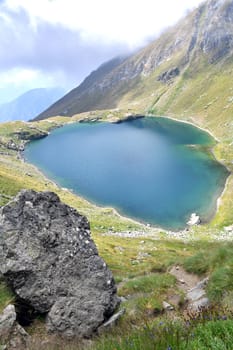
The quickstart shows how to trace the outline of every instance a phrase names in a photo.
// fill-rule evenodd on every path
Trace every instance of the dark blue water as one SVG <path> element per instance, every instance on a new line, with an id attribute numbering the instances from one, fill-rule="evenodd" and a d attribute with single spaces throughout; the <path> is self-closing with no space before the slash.
<path id="1" fill-rule="evenodd" d="M 201 216 L 202 220 L 207 220 L 214 212 L 217 198 L 223 189 L 227 174 L 226 169 L 214 160 L 205 149 L 214 143 L 210 135 L 190 125 L 163 118 L 144 118 L 119 124 L 99 123 L 90 124 L 86 123 L 73 124 L 55 130 L 46 138 L 32 142 L 27 147 L 25 153 L 26 159 L 40 168 L 48 176 L 63 186 L 71 189 L 78 194 L 98 204 L 115 207 L 123 214 L 139 220 L 166 228 L 177 229 L 184 227 L 192 212 L 196 213 Z"/>

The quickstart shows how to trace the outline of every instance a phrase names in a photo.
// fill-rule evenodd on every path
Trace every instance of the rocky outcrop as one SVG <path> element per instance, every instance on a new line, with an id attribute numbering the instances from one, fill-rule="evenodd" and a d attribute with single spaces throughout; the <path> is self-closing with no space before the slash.
<path id="1" fill-rule="evenodd" d="M 25 147 L 25 145 L 28 141 L 37 140 L 45 137 L 48 136 L 48 133 L 38 129 L 30 127 L 30 130 L 21 130 L 11 134 L 12 138 L 7 139 L 1 138 L 0 139 L 0 145 L 6 149 L 15 151 L 20 152 L 24 151 Z"/>
<path id="2" fill-rule="evenodd" d="M 159 74 L 158 81 L 162 81 L 163 83 L 167 83 L 171 81 L 174 78 L 180 74 L 180 71 L 178 67 L 176 67 L 171 69 L 167 71 L 166 71 L 160 75 Z"/>
<path id="3" fill-rule="evenodd" d="M 56 194 L 49 192 L 43 192 L 37 193 L 31 190 L 22 190 L 14 200 L 0 210 L 0 270 L 16 294 L 19 302 L 23 303 L 37 312 L 47 315 L 47 326 L 48 330 L 61 333 L 70 336 L 88 337 L 112 315 L 119 303 L 112 274 L 101 257 L 99 257 L 97 249 L 90 236 L 90 228 L 87 219 L 72 208 L 62 203 Z"/>
<path id="4" fill-rule="evenodd" d="M 209 0 L 206 5 L 206 12 L 202 29 L 202 36 L 200 46 L 203 51 L 206 55 L 211 63 L 213 63 L 226 56 L 233 50 L 233 0 Z"/>
<path id="5" fill-rule="evenodd" d="M 2 314 L 0 314 L 0 348 L 11 350 L 9 349 L 25 349 L 27 345 L 29 338 L 29 336 L 23 328 L 17 323 L 16 318 L 15 306 L 10 304 L 4 309 Z"/>
<path id="6" fill-rule="evenodd" d="M 120 124 L 125 122 L 132 121 L 137 119 L 141 119 L 145 117 L 146 116 L 140 115 L 133 115 L 129 114 L 131 115 L 126 115 L 124 118 L 116 120 L 115 122 L 114 120 L 114 124 Z"/>
<path id="7" fill-rule="evenodd" d="M 200 311 L 204 308 L 207 308 L 210 304 L 208 297 L 207 297 L 205 289 L 208 283 L 208 278 L 205 278 L 205 279 L 197 283 L 197 285 L 189 291 L 188 290 L 187 297 L 188 302 L 189 300 L 189 304 L 188 308 L 193 311 Z"/>
<path id="8" fill-rule="evenodd" d="M 20 140 L 23 140 L 28 141 L 37 140 L 45 137 L 48 136 L 48 133 L 41 130 L 34 128 L 33 130 L 31 127 L 32 131 L 26 131 L 28 130 L 22 131 L 20 131 L 13 134 Z"/>
<path id="9" fill-rule="evenodd" d="M 19 144 L 14 141 L 15 140 L 10 139 L 9 141 L 5 142 L 1 140 L 0 141 L 0 145 L 9 150 L 17 151 L 21 151 L 20 152 L 24 150 L 24 144 L 25 143 L 21 142 Z"/>
<path id="10" fill-rule="evenodd" d="M 75 100 L 75 106 L 77 103 L 80 107 L 78 112 L 85 111 L 95 110 L 95 108 L 90 108 L 90 102 L 88 98 L 88 106 L 86 103 L 86 95 L 87 93 L 89 98 L 91 94 L 92 102 L 93 107 L 97 103 L 101 96 L 101 91 L 103 90 L 104 84 L 102 83 L 107 75 L 116 69 L 127 58 L 123 57 L 117 57 L 101 65 L 98 69 L 94 71 L 88 76 L 84 80 L 79 86 L 69 92 L 69 93 L 59 100 L 48 109 L 36 117 L 34 120 L 38 120 L 57 115 L 67 116 L 71 116 L 73 114 L 73 107 L 70 105 L 74 102 L 70 102 Z M 96 94 L 92 96 L 92 90 Z M 58 114 L 54 111 L 58 111 L 59 110 Z"/>
<path id="11" fill-rule="evenodd" d="M 78 113 L 94 110 L 109 109 L 124 106 L 125 100 L 137 105 L 141 92 L 143 96 L 142 105 L 143 107 L 145 95 L 151 101 L 149 97 L 152 91 L 158 89 L 157 82 L 153 83 L 151 79 L 148 80 L 150 88 L 146 84 L 142 85 L 154 72 L 161 82 L 170 82 L 176 75 L 184 73 L 192 77 L 192 69 L 196 71 L 202 68 L 201 62 L 205 61 L 212 65 L 222 59 L 231 58 L 233 47 L 233 0 L 207 0 L 197 8 L 183 18 L 174 26 L 169 28 L 165 31 L 153 42 L 140 51 L 125 59 L 118 59 L 108 62 L 89 75 L 79 86 L 70 92 L 41 114 L 35 119 L 43 119 L 50 116 L 61 115 L 71 116 Z M 160 72 L 166 70 L 165 74 Z M 200 60 L 200 65 L 196 63 Z M 165 64 L 164 68 L 159 68 Z M 140 87 L 144 85 L 144 90 Z M 178 68 L 173 70 L 174 66 Z"/>

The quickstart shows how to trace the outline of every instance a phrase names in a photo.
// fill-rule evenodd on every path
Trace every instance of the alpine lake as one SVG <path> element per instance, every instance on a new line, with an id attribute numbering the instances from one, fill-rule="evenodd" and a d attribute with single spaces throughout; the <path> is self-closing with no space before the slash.
<path id="1" fill-rule="evenodd" d="M 189 124 L 175 121 L 167 118 L 157 117 L 145 117 L 119 123 L 98 122 L 92 123 L 75 123 L 53 130 L 48 137 L 39 140 L 33 141 L 28 144 L 24 153 L 26 160 L 38 167 L 46 176 L 61 186 L 70 189 L 75 193 L 100 206 L 114 207 L 119 213 L 142 222 L 167 229 L 176 230 L 184 228 L 192 213 L 196 213 L 200 217 L 202 222 L 208 221 L 216 213 L 217 199 L 222 193 L 228 174 L 227 169 L 215 160 L 211 152 L 212 148 L 216 142 L 208 133 Z"/>

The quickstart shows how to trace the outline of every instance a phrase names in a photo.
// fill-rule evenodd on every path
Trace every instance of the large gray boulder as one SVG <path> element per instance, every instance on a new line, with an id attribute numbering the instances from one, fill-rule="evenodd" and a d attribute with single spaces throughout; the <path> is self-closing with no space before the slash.
<path id="1" fill-rule="evenodd" d="M 97 249 L 90 236 L 90 228 L 87 219 L 72 208 L 62 203 L 56 194 L 49 192 L 37 192 L 30 190 L 22 190 L 14 200 L 0 210 L 0 270 L 17 295 L 18 299 L 39 313 L 47 313 L 47 324 L 48 330 L 58 332 L 70 336 L 89 337 L 104 322 L 112 315 L 119 303 L 119 299 L 116 294 L 116 288 L 112 274 L 101 257 L 99 257 Z"/>

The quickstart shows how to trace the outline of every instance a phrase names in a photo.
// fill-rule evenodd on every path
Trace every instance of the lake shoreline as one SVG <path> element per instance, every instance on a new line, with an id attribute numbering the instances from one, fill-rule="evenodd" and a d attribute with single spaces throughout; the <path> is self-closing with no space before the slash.
<path id="1" fill-rule="evenodd" d="M 221 141 L 209 130 L 202 127 L 198 125 L 193 122 L 189 121 L 181 120 L 180 119 L 167 116 L 161 116 L 149 115 L 147 116 L 155 117 L 159 117 L 168 119 L 177 121 L 178 122 L 186 124 L 189 124 L 207 133 L 218 143 Z"/>
<path id="2" fill-rule="evenodd" d="M 175 230 L 175 229 L 164 228 L 155 224 L 147 223 L 144 221 L 136 220 L 138 219 L 123 214 L 118 212 L 118 210 L 113 207 L 103 206 L 97 204 L 77 193 L 72 189 L 66 189 L 76 196 L 85 200 L 93 206 L 97 208 L 109 208 L 118 216 L 125 219 L 129 220 L 136 224 L 138 224 L 148 230 L 149 228 L 157 231 L 169 232 L 173 231 L 179 233 L 177 232 L 182 232 L 188 228 L 190 228 L 187 224 L 184 228 Z M 221 199 L 223 195 L 227 188 L 228 176 L 225 181 L 225 185 L 220 195 L 214 203 L 213 213 L 210 215 L 210 219 L 204 220 L 203 225 L 212 221 L 219 209 Z M 218 142 L 217 138 L 209 131 L 205 129 L 198 126 L 191 122 L 182 121 L 176 118 L 167 117 L 163 117 L 159 116 L 161 118 L 174 120 L 178 122 L 189 124 L 207 133 L 212 137 Z M 28 163 L 33 165 L 46 179 L 55 185 L 59 188 L 63 187 L 57 183 L 48 176 L 36 166 L 29 162 Z M 132 116 L 128 116 L 120 120 L 121 124 L 122 123 L 127 121 L 147 117 L 140 115 Z M 80 121 L 70 121 L 62 126 L 73 123 L 79 123 Z M 216 161 L 221 164 L 228 170 L 226 166 L 222 163 L 218 161 L 214 154 L 213 154 Z M 25 161 L 25 157 L 22 153 L 23 161 Z M 153 118 L 156 118 L 156 116 L 149 115 Z M 57 129 L 56 125 L 53 129 Z M 85 122 L 89 122 L 86 119 Z M 230 172 L 229 175 L 230 177 Z"/>
<path id="3" fill-rule="evenodd" d="M 226 178 L 224 187 L 221 193 L 218 197 L 216 201 L 215 212 L 211 217 L 209 221 L 206 222 L 209 223 L 214 219 L 214 218 L 219 211 L 221 204 L 222 199 L 227 190 L 228 184 L 232 175 L 232 173 L 225 163 L 217 159 L 216 155 L 214 153 L 214 149 L 216 145 L 212 145 L 214 146 L 210 147 L 210 150 L 215 160 L 220 164 L 225 167 L 228 173 L 227 177 Z M 204 128 L 197 125 L 193 122 L 181 120 L 177 119 L 177 118 L 162 116 L 162 118 L 166 118 L 172 120 L 174 120 L 178 122 L 189 124 L 209 134 L 216 142 L 217 143 L 221 143 L 221 141 L 209 130 Z"/>

